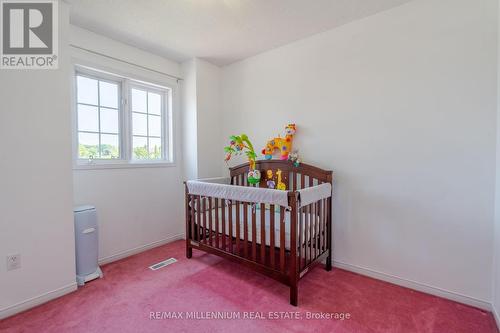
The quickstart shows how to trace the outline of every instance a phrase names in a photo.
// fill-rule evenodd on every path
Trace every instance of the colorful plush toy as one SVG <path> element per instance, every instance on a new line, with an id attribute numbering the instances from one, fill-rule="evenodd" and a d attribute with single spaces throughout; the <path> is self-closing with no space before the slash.
<path id="1" fill-rule="evenodd" d="M 292 148 L 293 137 L 296 131 L 296 124 L 288 124 L 285 129 L 285 137 L 281 138 L 279 135 L 273 139 L 268 141 L 265 148 L 262 151 L 263 156 L 264 154 L 267 160 L 271 159 L 274 152 L 277 148 L 280 152 L 280 160 L 287 160 Z"/>
<path id="2" fill-rule="evenodd" d="M 255 184 L 259 183 L 261 176 L 260 171 L 255 169 L 255 162 L 257 155 L 254 150 L 253 146 L 246 134 L 242 134 L 239 136 L 232 135 L 230 138 L 230 145 L 223 148 L 226 153 L 225 159 L 226 163 L 230 160 L 233 154 L 241 155 L 245 149 L 246 151 L 245 153 L 249 161 L 249 172 L 247 176 L 248 182 L 251 184 Z"/>
<path id="3" fill-rule="evenodd" d="M 282 182 L 282 170 L 280 169 L 279 168 L 276 172 L 277 178 L 278 176 L 277 184 L 276 188 L 279 190 L 286 190 L 286 184 Z"/>
<path id="4" fill-rule="evenodd" d="M 298 167 L 300 165 L 301 161 L 301 160 L 298 154 L 298 151 L 294 150 L 296 151 L 291 152 L 288 157 L 288 160 L 292 162 L 295 167 Z"/>
<path id="5" fill-rule="evenodd" d="M 252 184 L 256 184 L 259 183 L 261 176 L 260 171 L 256 169 L 254 169 L 249 171 L 247 177 L 248 183 Z"/>
<path id="6" fill-rule="evenodd" d="M 266 183 L 268 188 L 271 189 L 275 189 L 276 185 L 276 184 L 273 178 L 273 171 L 271 170 L 267 170 L 266 175 L 267 173 L 267 181 Z"/>

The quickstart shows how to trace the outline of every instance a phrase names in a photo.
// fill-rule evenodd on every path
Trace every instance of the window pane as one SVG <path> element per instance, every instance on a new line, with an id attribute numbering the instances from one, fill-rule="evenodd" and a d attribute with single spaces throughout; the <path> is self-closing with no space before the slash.
<path id="1" fill-rule="evenodd" d="M 146 99 L 147 94 L 146 91 L 144 91 L 136 89 L 132 89 L 132 111 L 147 113 L 147 97 Z"/>
<path id="2" fill-rule="evenodd" d="M 133 137 L 133 158 L 136 159 L 148 159 L 149 157 L 147 145 L 147 138 L 143 137 Z"/>
<path id="3" fill-rule="evenodd" d="M 149 158 L 152 159 L 161 159 L 162 157 L 162 152 L 161 154 L 162 149 L 161 144 L 161 139 L 159 138 L 149 138 Z"/>
<path id="4" fill-rule="evenodd" d="M 133 131 L 132 135 L 142 135 L 147 136 L 147 115 L 138 113 L 133 113 L 132 118 Z"/>
<path id="5" fill-rule="evenodd" d="M 89 78 L 80 76 L 77 76 L 77 103 L 83 103 L 97 105 L 98 103 L 98 92 L 97 94 L 98 81 L 94 79 Z"/>
<path id="6" fill-rule="evenodd" d="M 115 133 L 118 134 L 119 123 L 118 120 L 118 110 L 105 108 L 101 108 L 100 110 L 101 132 L 111 133 Z"/>
<path id="7" fill-rule="evenodd" d="M 78 137 L 79 149 L 79 158 L 98 158 L 99 156 L 98 150 L 99 144 L 99 134 L 87 133 L 79 133 Z"/>
<path id="8" fill-rule="evenodd" d="M 101 135 L 101 147 L 100 145 L 101 158 L 109 159 L 112 158 L 119 158 L 119 140 L 118 135 L 102 134 Z"/>
<path id="9" fill-rule="evenodd" d="M 154 93 L 148 92 L 148 113 L 152 114 L 161 115 L 161 95 Z"/>
<path id="10" fill-rule="evenodd" d="M 154 136 L 161 137 L 161 116 L 148 115 L 149 123 L 148 122 L 149 129 L 149 136 Z"/>
<path id="11" fill-rule="evenodd" d="M 99 90 L 100 106 L 102 106 L 114 108 L 118 108 L 118 86 L 117 84 L 101 81 L 99 83 Z"/>
<path id="12" fill-rule="evenodd" d="M 97 132 L 99 131 L 98 114 L 98 109 L 99 108 L 85 105 L 78 105 L 78 131 L 90 131 Z"/>

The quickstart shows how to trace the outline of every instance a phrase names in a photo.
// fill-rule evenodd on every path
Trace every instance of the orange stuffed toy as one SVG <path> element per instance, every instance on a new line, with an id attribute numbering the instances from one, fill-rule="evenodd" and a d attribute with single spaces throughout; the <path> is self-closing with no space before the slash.
<path id="1" fill-rule="evenodd" d="M 279 136 L 272 139 L 267 142 L 266 147 L 262 151 L 263 156 L 264 154 L 267 160 L 271 159 L 274 152 L 277 148 L 280 152 L 280 160 L 287 160 L 288 156 L 292 149 L 293 137 L 296 131 L 296 124 L 290 124 L 285 127 L 285 137 L 283 138 Z"/>

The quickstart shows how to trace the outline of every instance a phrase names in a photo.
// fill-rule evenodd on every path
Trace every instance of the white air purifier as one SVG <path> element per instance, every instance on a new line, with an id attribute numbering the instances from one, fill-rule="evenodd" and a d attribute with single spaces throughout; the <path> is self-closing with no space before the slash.
<path id="1" fill-rule="evenodd" d="M 97 215 L 95 207 L 86 205 L 74 208 L 75 239 L 76 255 L 76 281 L 79 286 L 83 286 L 87 282 L 99 278 L 103 276 L 102 272 L 98 265 L 98 236 Z"/>

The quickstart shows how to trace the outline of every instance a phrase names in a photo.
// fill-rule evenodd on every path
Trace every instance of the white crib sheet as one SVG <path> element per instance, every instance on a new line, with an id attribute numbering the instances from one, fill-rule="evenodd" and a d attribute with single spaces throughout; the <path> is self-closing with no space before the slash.
<path id="1" fill-rule="evenodd" d="M 313 224 L 313 237 L 317 235 L 319 227 L 317 224 L 320 223 L 319 218 L 316 219 L 316 226 L 314 221 L 309 221 L 307 235 L 308 239 L 306 239 L 305 221 L 306 215 L 304 212 L 302 215 L 302 233 L 301 237 L 303 244 L 309 239 L 311 235 L 310 225 Z M 228 207 L 223 208 L 219 206 L 218 210 L 219 222 L 218 231 L 222 234 L 222 214 L 225 210 L 225 234 L 229 236 L 229 211 Z M 285 210 L 284 216 L 285 218 L 285 245 L 286 249 L 290 250 L 290 212 Z M 279 211 L 275 211 L 274 227 L 275 235 L 275 246 L 280 248 L 280 215 Z M 255 209 L 256 219 L 256 243 L 261 244 L 261 209 Z M 268 247 L 270 244 L 270 209 L 266 209 L 265 218 L 265 242 Z M 249 204 L 247 216 L 248 234 L 247 238 L 250 243 L 252 240 L 252 208 Z M 244 240 L 244 211 L 243 204 L 240 204 L 240 239 Z M 236 205 L 233 205 L 232 210 L 232 236 L 236 238 Z M 212 230 L 215 231 L 216 229 L 215 209 L 212 209 Z M 206 213 L 206 220 L 205 224 L 206 228 L 209 228 L 209 217 Z M 300 224 L 297 220 L 297 227 L 298 229 Z M 299 242 L 299 238 L 297 235 L 297 242 Z M 203 215 L 201 215 L 202 220 L 203 222 Z"/>

